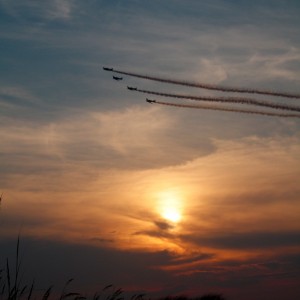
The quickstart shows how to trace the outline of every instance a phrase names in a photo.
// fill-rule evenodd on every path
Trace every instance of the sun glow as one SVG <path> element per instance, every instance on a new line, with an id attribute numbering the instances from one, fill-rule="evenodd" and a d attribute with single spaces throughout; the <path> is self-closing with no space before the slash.
<path id="1" fill-rule="evenodd" d="M 159 213 L 162 217 L 168 221 L 175 223 L 179 222 L 182 218 L 182 206 L 180 198 L 178 194 L 172 191 L 167 191 L 159 193 L 159 200 L 158 209 Z"/>
<path id="2" fill-rule="evenodd" d="M 175 209 L 171 208 L 166 208 L 164 212 L 162 214 L 163 217 L 168 220 L 176 223 L 176 222 L 180 221 L 181 217 L 180 213 Z"/>

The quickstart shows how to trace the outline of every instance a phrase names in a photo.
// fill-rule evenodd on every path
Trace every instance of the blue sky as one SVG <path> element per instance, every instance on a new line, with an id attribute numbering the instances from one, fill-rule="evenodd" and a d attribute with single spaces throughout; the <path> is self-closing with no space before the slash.
<path id="1" fill-rule="evenodd" d="M 0 192 L 4 192 L 0 215 L 1 259 L 14 248 L 14 242 L 21 227 L 26 260 L 31 265 L 30 248 L 39 266 L 29 272 L 28 277 L 39 277 L 41 287 L 55 279 L 58 285 L 70 276 L 75 277 L 80 287 L 86 291 L 94 290 L 100 284 L 113 283 L 128 290 L 142 290 L 154 295 L 183 293 L 197 295 L 212 291 L 220 292 L 232 299 L 285 299 L 287 287 L 293 297 L 299 296 L 300 291 L 296 283 L 299 278 L 299 225 L 300 121 L 296 118 L 285 118 L 198 109 L 178 108 L 145 103 L 145 94 L 129 91 L 127 86 L 156 91 L 218 97 L 226 95 L 221 92 L 167 84 L 126 76 L 119 82 L 112 79 L 112 73 L 103 71 L 103 66 L 166 78 L 220 85 L 299 93 L 300 69 L 300 1 L 200 1 L 188 0 L 140 1 L 68 0 L 42 1 L 0 0 L 0 142 Z M 299 106 L 299 99 L 290 99 L 249 95 L 262 100 Z M 178 223 L 166 218 L 165 210 L 177 209 L 182 218 Z M 56 267 L 51 263 L 55 258 L 65 271 L 58 276 Z M 90 271 L 91 275 L 82 280 L 76 276 Z M 180 103 L 176 99 L 162 98 L 158 100 Z M 84 260 L 74 268 L 73 261 Z M 66 259 L 66 252 L 74 259 Z M 104 271 L 99 265 L 107 264 Z"/>

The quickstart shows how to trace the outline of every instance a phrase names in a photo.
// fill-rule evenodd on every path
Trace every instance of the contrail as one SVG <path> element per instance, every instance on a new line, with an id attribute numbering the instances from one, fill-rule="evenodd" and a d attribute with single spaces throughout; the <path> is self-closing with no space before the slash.
<path id="1" fill-rule="evenodd" d="M 196 83 L 185 81 L 172 79 L 162 78 L 154 76 L 145 75 L 131 72 L 112 69 L 111 71 L 116 73 L 130 76 L 144 79 L 162 82 L 172 84 L 187 86 L 206 89 L 219 91 L 226 92 L 243 93 L 258 94 L 274 96 L 279 97 L 293 98 L 300 99 L 300 94 L 296 94 L 285 92 L 273 91 L 245 88 L 227 87 L 216 85 L 201 83 Z"/>
<path id="2" fill-rule="evenodd" d="M 179 104 L 175 103 L 166 102 L 154 100 L 149 100 L 152 101 L 151 103 L 164 105 L 177 107 L 186 108 L 203 109 L 224 111 L 241 113 L 256 114 L 267 116 L 273 116 L 291 118 L 300 118 L 300 114 L 287 114 L 259 111 L 254 110 L 242 109 L 229 108 L 218 106 L 198 105 Z"/>
<path id="3" fill-rule="evenodd" d="M 153 91 L 138 89 L 135 90 L 135 91 L 143 93 L 161 96 L 176 98 L 183 99 L 187 99 L 199 101 L 216 102 L 228 103 L 232 103 L 252 105 L 267 107 L 275 109 L 287 110 L 300 112 L 300 107 L 298 106 L 291 105 L 285 104 L 279 104 L 268 101 L 249 98 L 237 97 L 220 97 L 196 96 L 177 94 L 165 93 Z"/>

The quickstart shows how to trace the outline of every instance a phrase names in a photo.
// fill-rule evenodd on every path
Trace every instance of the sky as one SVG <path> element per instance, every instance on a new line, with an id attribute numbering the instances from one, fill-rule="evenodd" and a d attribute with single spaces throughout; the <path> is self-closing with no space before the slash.
<path id="1" fill-rule="evenodd" d="M 199 296 L 208 293 L 220 293 L 230 300 L 267 299 L 280 300 L 300 297 L 300 185 L 300 118 L 285 117 L 163 105 L 157 102 L 165 102 L 182 105 L 202 105 L 287 114 L 295 111 L 274 109 L 244 104 L 212 103 L 140 93 L 139 90 L 204 97 L 247 97 L 276 105 L 299 106 L 300 99 L 266 95 L 231 93 L 156 81 L 105 71 L 102 67 L 166 79 L 223 86 L 300 94 L 300 4 L 298 0 L 239 1 L 235 0 L 170 0 L 158 1 L 60 0 L 46 1 L 0 0 L 0 192 L 2 196 L 0 215 L 0 262 L 2 269 L 8 257 L 13 264 L 18 234 L 21 238 L 22 268 L 24 281 L 34 279 L 38 289 L 46 289 L 52 284 L 59 288 L 70 278 L 74 278 L 73 288 L 91 294 L 110 283 L 129 292 L 144 292 L 150 297 L 173 295 Z M 146 97 L 158 101 L 151 104 L 146 102 Z M 119 81 L 113 80 L 112 75 L 124 77 Z M 139 91 L 129 91 L 126 86 L 136 87 Z"/>

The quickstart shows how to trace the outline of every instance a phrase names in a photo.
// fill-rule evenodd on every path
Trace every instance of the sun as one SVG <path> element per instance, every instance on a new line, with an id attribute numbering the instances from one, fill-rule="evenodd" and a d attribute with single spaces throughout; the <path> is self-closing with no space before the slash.
<path id="1" fill-rule="evenodd" d="M 182 202 L 179 194 L 173 191 L 163 191 L 165 192 L 160 192 L 158 196 L 158 205 L 157 209 L 162 218 L 170 222 L 174 223 L 178 223 L 182 218 Z"/>
<path id="2" fill-rule="evenodd" d="M 181 215 L 179 211 L 175 208 L 169 207 L 171 208 L 165 208 L 165 209 L 162 213 L 163 218 L 164 218 L 169 221 L 176 223 L 180 221 L 181 219 Z"/>

